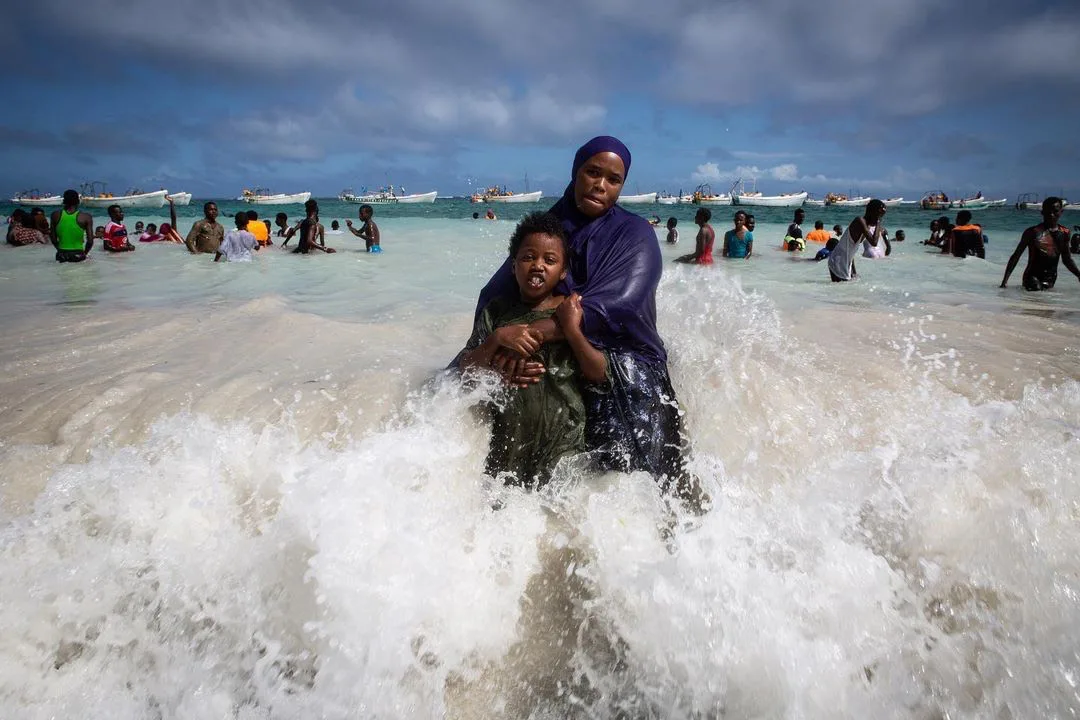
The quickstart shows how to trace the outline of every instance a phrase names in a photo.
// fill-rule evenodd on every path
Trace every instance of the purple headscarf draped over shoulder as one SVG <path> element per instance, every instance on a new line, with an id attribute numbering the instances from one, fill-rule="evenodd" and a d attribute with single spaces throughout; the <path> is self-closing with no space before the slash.
<path id="1" fill-rule="evenodd" d="M 656 329 L 655 292 L 661 275 L 662 261 L 654 230 L 645 219 L 616 205 L 600 216 L 591 218 L 581 213 L 576 206 L 574 189 L 577 173 L 585 162 L 598 153 L 611 152 L 619 156 L 624 165 L 624 180 L 630 166 L 631 154 L 622 142 L 611 136 L 599 136 L 584 144 L 576 153 L 570 182 L 561 199 L 549 210 L 560 219 L 570 241 L 569 273 L 562 291 L 580 293 L 584 310 L 583 331 L 593 345 L 610 352 L 631 354 L 647 362 L 666 363 L 666 351 Z M 512 259 L 508 258 L 482 290 L 476 310 L 477 318 L 486 305 L 496 297 L 515 296 L 519 293 L 513 273 Z"/>

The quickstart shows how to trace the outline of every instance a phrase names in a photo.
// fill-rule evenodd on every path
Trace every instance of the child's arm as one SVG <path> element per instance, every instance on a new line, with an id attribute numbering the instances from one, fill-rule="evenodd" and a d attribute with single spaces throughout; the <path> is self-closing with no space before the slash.
<path id="1" fill-rule="evenodd" d="M 566 340 L 581 368 L 582 374 L 588 382 L 595 384 L 603 383 L 607 378 L 607 360 L 605 354 L 590 344 L 581 329 L 583 310 L 580 303 L 580 297 L 577 293 L 573 293 L 560 304 L 556 312 Z"/>

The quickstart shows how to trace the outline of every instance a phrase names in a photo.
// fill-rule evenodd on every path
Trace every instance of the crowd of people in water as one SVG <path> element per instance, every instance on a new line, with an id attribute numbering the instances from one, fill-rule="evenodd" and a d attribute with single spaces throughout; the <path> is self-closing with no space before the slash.
<path id="1" fill-rule="evenodd" d="M 528 214 L 511 233 L 506 260 L 480 292 L 470 336 L 451 365 L 467 382 L 472 373 L 497 372 L 506 391 L 488 405 L 493 429 L 484 472 L 507 484 L 536 488 L 550 480 L 564 458 L 584 454 L 599 470 L 644 471 L 653 477 L 662 492 L 692 512 L 705 512 L 712 502 L 686 464 L 689 443 L 667 367 L 667 353 L 656 326 L 656 291 L 663 268 L 655 217 L 650 221 L 616 205 L 632 161 L 629 149 L 615 137 L 599 136 L 577 149 L 567 190 L 549 211 Z M 209 201 L 185 238 L 176 233 L 176 210 L 170 203 L 170 223 L 138 225 L 129 236 L 121 206 L 109 207 L 109 224 L 94 229 L 91 216 L 79 209 L 79 193 L 69 189 L 50 220 L 39 210 L 13 212 L 7 242 L 18 245 L 52 242 L 58 262 L 82 262 L 98 240 L 107 252 L 131 252 L 136 246 L 130 241 L 183 243 L 190 253 L 214 254 L 214 260 L 241 261 L 274 244 L 297 253 L 334 252 L 325 242 L 326 234 L 344 234 L 336 220 L 328 232 L 320 221 L 317 200 L 305 202 L 305 217 L 291 225 L 285 213 L 277 213 L 273 225 L 254 211 L 238 211 L 228 231 L 218 221 L 218 205 Z M 883 222 L 888 208 L 876 198 L 846 227 L 834 225 L 830 234 L 820 219 L 804 234 L 805 210 L 797 208 L 779 249 L 795 254 L 820 245 L 812 260 L 826 263 L 833 283 L 856 279 L 855 258 L 888 258 L 893 243 L 906 240 L 900 229 L 891 240 Z M 1063 202 L 1049 197 L 1042 204 L 1042 222 L 1025 230 L 1006 267 L 1002 288 L 1026 250 L 1028 257 L 1022 285 L 1030 291 L 1054 287 L 1059 262 L 1080 279 L 1072 254 L 1080 249 L 1080 233 L 1073 236 L 1059 223 Z M 958 257 L 984 257 L 988 239 L 967 209 L 959 211 L 953 225 L 946 216 L 933 220 L 926 243 Z M 739 208 L 724 234 L 720 252 L 724 258 L 750 260 L 754 255 L 755 217 Z M 697 209 L 694 251 L 676 258 L 677 263 L 712 265 L 715 236 L 710 208 Z M 348 232 L 364 241 L 368 252 L 381 252 L 380 235 L 371 205 L 359 206 L 360 228 L 347 221 Z M 678 220 L 669 218 L 663 239 L 671 245 L 679 242 Z"/>
<path id="2" fill-rule="evenodd" d="M 867 204 L 863 216 L 855 218 L 846 229 L 834 224 L 831 234 L 825 230 L 823 220 L 815 221 L 813 230 L 804 233 L 805 209 L 796 209 L 779 248 L 792 253 L 805 251 L 808 243 L 823 245 L 812 259 L 819 262 L 827 259 L 832 282 L 845 282 L 856 278 L 855 257 L 878 259 L 892 255 L 892 242 L 905 242 L 906 232 L 899 229 L 891 240 L 883 222 L 888 209 L 883 201 L 874 198 Z M 1028 290 L 1051 289 L 1056 283 L 1059 262 L 1080 279 L 1080 275 L 1072 255 L 1080 252 L 1080 226 L 1075 226 L 1073 234 L 1059 222 L 1065 201 L 1056 197 L 1048 197 L 1041 206 L 1043 222 L 1026 230 L 1009 261 L 1000 287 L 1006 287 L 1010 275 L 1026 250 L 1028 254 L 1028 266 L 1024 273 L 1023 287 Z M 985 249 L 989 239 L 981 226 L 975 222 L 971 210 L 958 211 L 954 223 L 945 215 L 931 221 L 928 236 L 922 244 L 940 248 L 941 253 L 961 258 L 972 256 L 985 259 Z M 748 260 L 753 254 L 754 216 L 739 208 L 733 215 L 733 227 L 723 235 L 722 257 Z M 710 223 L 713 214 L 709 208 L 699 208 L 693 220 L 698 227 L 694 251 L 676 258 L 675 262 L 712 265 L 715 233 Z M 671 216 L 666 223 L 666 243 L 679 243 L 678 219 Z M 649 221 L 652 226 L 660 225 L 660 217 L 654 215 Z"/>
<path id="3" fill-rule="evenodd" d="M 306 254 L 315 252 L 334 253 L 335 249 L 326 245 L 325 235 L 345 234 L 335 219 L 329 232 L 320 221 L 318 202 L 310 199 L 304 204 L 305 216 L 291 224 L 285 212 L 277 212 L 272 226 L 269 219 L 260 219 L 256 210 L 238 211 L 234 217 L 234 226 L 227 230 L 218 220 L 218 205 L 212 201 L 204 203 L 203 217 L 195 222 L 185 238 L 177 232 L 176 207 L 169 197 L 170 222 L 161 224 L 137 222 L 130 233 L 124 222 L 124 208 L 115 203 L 107 208 L 108 223 L 94 227 L 92 215 L 80 209 L 80 194 L 73 189 L 63 193 L 62 209 L 53 212 L 49 219 L 41 208 L 15 210 L 8 220 L 7 243 L 16 246 L 52 243 L 57 261 L 75 263 L 85 261 L 95 244 L 99 243 L 105 252 L 118 253 L 135 251 L 132 236 L 140 243 L 166 242 L 184 245 L 191 254 L 213 254 L 215 262 L 223 260 L 234 262 L 251 261 L 252 253 L 276 245 L 284 250 L 295 239 L 294 253 Z M 360 227 L 354 227 L 352 220 L 346 220 L 347 231 L 364 241 L 368 253 L 382 252 L 380 231 L 374 220 L 374 208 L 367 203 L 358 208 Z"/>

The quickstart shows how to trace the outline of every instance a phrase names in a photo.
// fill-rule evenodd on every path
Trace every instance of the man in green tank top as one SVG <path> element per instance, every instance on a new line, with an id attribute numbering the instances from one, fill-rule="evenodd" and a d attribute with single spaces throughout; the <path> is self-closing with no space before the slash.
<path id="1" fill-rule="evenodd" d="M 80 262 L 85 260 L 93 245 L 93 219 L 89 213 L 79 211 L 80 197 L 77 191 L 70 189 L 63 193 L 63 209 L 53 212 L 51 219 L 51 242 L 57 250 L 56 257 L 57 262 Z"/>

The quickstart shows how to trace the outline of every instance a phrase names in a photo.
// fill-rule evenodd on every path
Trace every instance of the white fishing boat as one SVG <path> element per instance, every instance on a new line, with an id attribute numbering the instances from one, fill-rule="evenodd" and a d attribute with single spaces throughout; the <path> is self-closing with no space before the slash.
<path id="1" fill-rule="evenodd" d="M 809 196 L 804 200 L 803 205 L 806 207 L 822 208 L 825 206 L 825 202 L 823 199 L 819 199 Z"/>
<path id="2" fill-rule="evenodd" d="M 288 194 L 276 193 L 278 194 L 271 193 L 267 188 L 257 188 L 253 190 L 244 189 L 238 200 L 246 203 L 264 205 L 277 205 L 304 204 L 310 199 L 311 193 L 307 192 Z"/>
<path id="3" fill-rule="evenodd" d="M 417 194 L 405 194 L 403 187 L 401 194 L 397 193 L 393 187 L 389 186 L 373 193 L 366 192 L 363 188 L 360 194 L 353 193 L 351 189 L 345 189 L 338 195 L 339 201 L 358 204 L 404 204 L 433 203 L 437 196 L 437 191 Z"/>
<path id="4" fill-rule="evenodd" d="M 905 203 L 905 202 L 903 197 L 897 197 L 895 198 L 888 198 L 883 201 L 886 207 L 896 207 L 900 206 Z"/>
<path id="5" fill-rule="evenodd" d="M 680 204 L 681 198 L 687 197 L 689 202 L 693 200 L 691 196 L 676 195 L 672 195 L 665 192 L 657 194 L 657 204 L 670 205 Z"/>
<path id="6" fill-rule="evenodd" d="M 858 197 L 849 198 L 835 201 L 832 205 L 839 207 L 866 207 L 872 198 L 867 197 L 857 196 Z"/>
<path id="7" fill-rule="evenodd" d="M 180 192 L 176 193 L 171 193 L 167 195 L 166 201 L 167 203 L 170 198 L 175 206 L 186 206 L 191 204 L 192 194 L 187 192 Z"/>
<path id="8" fill-rule="evenodd" d="M 18 192 L 10 201 L 13 204 L 28 206 L 42 207 L 49 206 L 61 206 L 63 202 L 61 195 L 50 195 L 44 194 L 35 189 Z"/>
<path id="9" fill-rule="evenodd" d="M 118 205 L 123 208 L 139 207 L 144 208 L 160 208 L 166 204 L 165 196 L 169 193 L 165 189 L 149 192 L 143 192 L 136 188 L 130 189 L 125 195 L 115 195 L 105 190 L 105 183 L 97 181 L 84 184 L 80 197 L 81 206 L 87 208 L 107 208 L 113 205 Z"/>
<path id="10" fill-rule="evenodd" d="M 653 192 L 651 193 L 647 193 L 631 195 L 620 195 L 618 202 L 620 204 L 654 204 L 657 200 L 658 193 Z"/>
<path id="11" fill-rule="evenodd" d="M 989 206 L 989 201 L 983 198 L 979 195 L 950 202 L 949 208 L 953 209 L 983 209 Z"/>
<path id="12" fill-rule="evenodd" d="M 772 196 L 766 196 L 756 191 L 736 194 L 731 195 L 732 204 L 743 206 L 774 207 L 797 207 L 802 206 L 808 195 L 805 191 L 797 193 L 784 194 Z"/>
<path id="13" fill-rule="evenodd" d="M 1007 203 L 1007 198 L 1000 198 L 1002 199 L 987 201 L 987 208 L 994 208 L 1005 207 Z"/>

